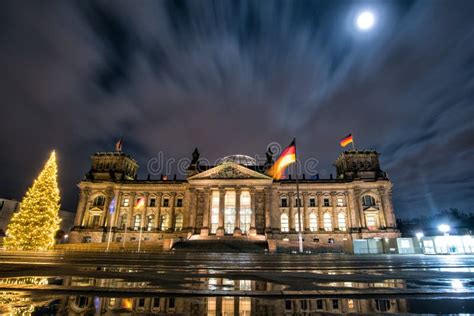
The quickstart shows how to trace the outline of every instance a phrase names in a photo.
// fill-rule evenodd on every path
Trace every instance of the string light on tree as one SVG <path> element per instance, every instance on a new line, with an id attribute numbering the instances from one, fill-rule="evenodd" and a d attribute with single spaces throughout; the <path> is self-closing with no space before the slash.
<path id="1" fill-rule="evenodd" d="M 40 174 L 28 190 L 21 203 L 19 211 L 14 214 L 7 228 L 6 236 L 4 244 L 7 249 L 16 250 L 47 250 L 53 246 L 55 241 L 55 233 L 58 231 L 60 222 L 59 213 L 60 203 L 60 194 L 57 179 L 57 165 L 55 152 L 53 151 Z"/>

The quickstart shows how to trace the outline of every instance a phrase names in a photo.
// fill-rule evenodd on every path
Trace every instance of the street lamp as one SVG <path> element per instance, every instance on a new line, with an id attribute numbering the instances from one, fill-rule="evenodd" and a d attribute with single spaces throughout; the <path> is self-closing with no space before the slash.
<path id="1" fill-rule="evenodd" d="M 444 234 L 444 236 L 447 236 L 449 231 L 450 231 L 450 226 L 446 224 L 442 224 L 438 226 L 438 230 Z"/>

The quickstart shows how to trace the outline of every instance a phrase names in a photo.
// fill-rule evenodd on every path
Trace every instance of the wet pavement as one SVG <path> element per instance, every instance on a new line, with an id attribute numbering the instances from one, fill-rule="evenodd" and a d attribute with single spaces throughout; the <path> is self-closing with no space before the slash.
<path id="1" fill-rule="evenodd" d="M 4 253 L 0 254 L 0 314 L 12 313 L 62 315 L 135 315 L 158 314 L 199 315 L 316 315 L 322 313 L 343 314 L 398 313 L 474 313 L 474 256 L 377 255 L 373 256 L 275 254 L 256 254 L 160 253 L 156 254 L 132 253 Z"/>

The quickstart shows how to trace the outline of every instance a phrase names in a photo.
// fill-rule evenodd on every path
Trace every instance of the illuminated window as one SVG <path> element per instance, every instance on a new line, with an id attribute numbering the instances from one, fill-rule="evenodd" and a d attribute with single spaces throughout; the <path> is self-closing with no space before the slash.
<path id="1" fill-rule="evenodd" d="M 288 215 L 284 213 L 282 214 L 281 215 L 281 231 L 284 232 L 289 232 L 289 230 Z"/>
<path id="2" fill-rule="evenodd" d="M 134 223 L 133 228 L 134 230 L 138 230 L 140 229 L 141 221 L 141 216 L 142 215 L 138 214 L 136 215 L 135 215 L 134 219 Z"/>
<path id="3" fill-rule="evenodd" d="M 339 230 L 344 231 L 346 231 L 347 228 L 346 223 L 346 217 L 344 213 L 339 213 L 338 216 L 338 226 Z"/>
<path id="4" fill-rule="evenodd" d="M 363 204 L 363 206 L 369 207 L 371 206 L 375 206 L 376 204 L 375 200 L 372 196 L 368 195 L 364 195 L 366 196 L 363 196 L 362 200 Z"/>
<path id="5" fill-rule="evenodd" d="M 324 213 L 323 219 L 323 223 L 325 231 L 331 231 L 332 229 L 332 217 L 330 213 Z"/>
<path id="6" fill-rule="evenodd" d="M 250 229 L 251 221 L 251 208 L 250 193 L 247 191 L 245 191 L 241 193 L 240 200 L 240 228 L 242 232 L 242 233 L 246 233 Z"/>
<path id="7" fill-rule="evenodd" d="M 110 298 L 109 301 L 109 306 L 112 307 L 115 305 L 116 299 L 117 298 Z"/>
<path id="8" fill-rule="evenodd" d="M 93 206 L 97 207 L 104 206 L 105 202 L 105 197 L 103 196 L 97 196 L 94 200 L 93 202 Z"/>
<path id="9" fill-rule="evenodd" d="M 232 234 L 234 230 L 235 226 L 235 211 L 236 193 L 233 191 L 227 191 L 225 194 L 225 204 L 224 219 L 225 233 L 230 234 Z"/>
<path id="10" fill-rule="evenodd" d="M 339 207 L 343 207 L 344 205 L 344 198 L 340 197 L 338 197 L 336 201 L 336 205 Z"/>
<path id="11" fill-rule="evenodd" d="M 122 206 L 127 207 L 128 207 L 130 202 L 129 198 L 124 198 L 123 201 Z"/>
<path id="12" fill-rule="evenodd" d="M 169 218 L 168 214 L 162 214 L 160 218 L 160 230 L 165 231 L 169 228 Z"/>
<path id="13" fill-rule="evenodd" d="M 367 228 L 370 230 L 376 230 L 378 227 L 377 219 L 375 214 L 367 214 L 366 216 L 366 220 Z"/>
<path id="14" fill-rule="evenodd" d="M 215 234 L 217 230 L 219 222 L 219 192 L 217 191 L 213 191 L 212 194 L 211 213 L 211 234 Z"/>
<path id="15" fill-rule="evenodd" d="M 146 227 L 147 231 L 151 231 L 153 229 L 154 217 L 155 219 L 154 215 L 149 215 L 147 218 L 147 222 Z"/>
<path id="16" fill-rule="evenodd" d="M 182 198 L 178 198 L 176 203 L 176 207 L 183 207 L 183 200 Z"/>
<path id="17" fill-rule="evenodd" d="M 315 207 L 316 205 L 316 199 L 314 198 L 310 198 L 309 201 L 309 206 L 311 207 Z"/>
<path id="18" fill-rule="evenodd" d="M 354 309 L 354 300 L 350 299 L 348 301 L 348 308 L 350 309 Z"/>
<path id="19" fill-rule="evenodd" d="M 330 200 L 329 198 L 325 198 L 324 197 L 323 202 L 324 207 L 329 207 L 330 205 Z"/>
<path id="20" fill-rule="evenodd" d="M 178 213 L 175 218 L 175 231 L 181 231 L 183 226 L 183 215 L 180 213 Z"/>
<path id="21" fill-rule="evenodd" d="M 288 205 L 287 198 L 281 198 L 281 207 L 288 207 Z"/>
<path id="22" fill-rule="evenodd" d="M 317 217 L 315 213 L 311 213 L 309 218 L 310 222 L 310 230 L 314 232 L 315 230 L 316 232 L 318 228 Z"/>

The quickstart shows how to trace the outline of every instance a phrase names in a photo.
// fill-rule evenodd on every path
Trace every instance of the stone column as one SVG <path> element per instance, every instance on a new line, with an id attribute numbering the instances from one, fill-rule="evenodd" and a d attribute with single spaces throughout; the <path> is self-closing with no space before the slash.
<path id="1" fill-rule="evenodd" d="M 140 226 L 145 232 L 146 228 L 144 226 L 144 225 L 146 222 L 145 218 L 147 213 L 148 200 L 149 194 L 148 192 L 145 192 L 143 197 L 144 199 L 144 207 L 142 208 L 140 212 L 141 216 L 141 221 Z"/>
<path id="2" fill-rule="evenodd" d="M 171 194 L 170 203 L 170 209 L 171 207 L 170 214 L 171 218 L 170 219 L 170 230 L 173 231 L 175 230 L 175 207 L 176 201 L 175 203 L 176 197 L 176 192 L 172 192 Z"/>
<path id="3" fill-rule="evenodd" d="M 302 225 L 303 229 L 303 232 L 310 232 L 310 224 L 308 210 L 308 194 L 307 192 L 303 192 L 301 195 L 303 210 L 303 221 Z"/>
<path id="4" fill-rule="evenodd" d="M 393 213 L 393 211 L 391 199 L 391 191 L 390 189 L 380 188 L 379 190 L 381 198 L 382 203 L 383 211 L 385 218 L 386 227 L 389 228 L 394 228 L 396 227 L 394 218 Z"/>
<path id="5" fill-rule="evenodd" d="M 323 196 L 322 192 L 317 192 L 316 196 L 317 196 L 318 217 L 318 229 L 323 229 L 324 231 L 324 215 L 322 210 L 323 202 Z"/>
<path id="6" fill-rule="evenodd" d="M 241 235 L 240 222 L 240 205 L 241 191 L 240 187 L 236 187 L 235 194 L 235 223 L 234 234 L 235 236 L 239 236 Z"/>
<path id="7" fill-rule="evenodd" d="M 157 192 L 156 195 L 156 209 L 157 207 L 155 222 L 155 229 L 158 230 L 159 230 L 161 224 L 160 219 L 161 215 L 161 211 L 162 197 L 163 193 L 161 192 Z"/>
<path id="8" fill-rule="evenodd" d="M 250 200 L 251 206 L 250 204 L 251 210 L 251 226 L 249 231 L 249 235 L 256 235 L 257 232 L 256 227 L 256 200 L 255 202 L 256 196 L 256 191 L 254 187 L 250 188 Z"/>
<path id="9" fill-rule="evenodd" d="M 288 214 L 289 218 L 289 228 L 290 232 L 295 232 L 295 228 L 294 211 L 294 194 L 295 193 L 291 192 L 289 193 L 288 194 L 288 202 L 289 210 Z"/>
<path id="10" fill-rule="evenodd" d="M 205 188 L 200 194 L 204 195 L 203 196 L 203 200 L 204 204 L 203 209 L 203 227 L 201 228 L 200 235 L 203 236 L 207 236 L 209 235 L 210 227 L 210 222 L 211 216 L 210 212 L 211 204 L 211 193 L 209 188 Z M 194 215 L 196 218 L 197 211 L 196 213 L 196 209 Z M 195 198 L 195 200 L 195 205 L 197 202 Z"/>
<path id="11" fill-rule="evenodd" d="M 85 188 L 80 191 L 80 196 L 78 205 L 75 217 L 74 226 L 81 226 L 85 215 L 87 203 L 88 199 L 89 201 L 90 190 L 87 188 Z"/>
<path id="12" fill-rule="evenodd" d="M 347 230 L 350 234 L 352 228 L 354 224 L 354 215 L 350 203 L 349 199 L 349 195 L 347 191 L 345 193 L 344 191 L 344 195 L 346 210 L 347 229 Z"/>
<path id="13" fill-rule="evenodd" d="M 360 226 L 361 228 L 365 228 L 367 227 L 366 225 L 365 216 L 361 199 L 360 194 L 360 189 L 356 188 L 354 190 L 354 196 L 355 206 L 359 215 Z"/>
<path id="14" fill-rule="evenodd" d="M 132 227 L 132 223 L 136 201 L 135 202 L 136 197 L 136 193 L 131 191 L 130 196 L 129 211 L 127 217 L 127 227 L 130 228 Z"/>
<path id="15" fill-rule="evenodd" d="M 352 227 L 356 228 L 360 228 L 361 227 L 360 222 L 360 217 L 357 202 L 355 199 L 353 190 L 349 190 L 347 194 L 348 198 L 348 205 L 350 208 L 350 214 L 352 223 Z"/>
<path id="16" fill-rule="evenodd" d="M 264 199 L 265 219 L 265 231 L 267 232 L 271 232 L 271 216 L 270 212 L 271 208 L 271 193 L 270 188 L 265 188 L 264 191 Z"/>
<path id="17" fill-rule="evenodd" d="M 281 231 L 280 214 L 280 208 L 279 203 L 280 205 L 279 193 L 277 189 L 273 187 L 271 189 L 270 214 L 271 216 L 271 223 L 272 231 L 275 230 L 277 232 Z"/>
<path id="18" fill-rule="evenodd" d="M 219 188 L 219 223 L 216 234 L 218 236 L 223 236 L 225 233 L 224 224 L 225 204 L 225 189 L 223 188 Z"/>
<path id="19" fill-rule="evenodd" d="M 89 195 L 87 200 L 86 203 L 83 217 L 82 222 L 82 226 L 83 226 L 87 227 L 89 222 L 89 216 L 90 218 L 89 210 L 93 201 L 90 200 L 90 195 Z"/>
<path id="20" fill-rule="evenodd" d="M 338 221 L 338 216 L 336 206 L 337 205 L 336 200 L 336 192 L 332 192 L 330 193 L 331 197 L 332 215 L 332 219 L 333 229 L 334 230 L 337 228 L 339 228 Z"/>
<path id="21" fill-rule="evenodd" d="M 191 232 L 195 232 L 194 231 L 196 224 L 196 218 L 195 214 L 196 206 L 196 189 L 194 188 L 189 188 L 186 195 L 185 196 L 185 202 L 186 200 L 186 196 L 188 200 L 187 204 L 188 208 L 188 227 Z"/>
<path id="22" fill-rule="evenodd" d="M 102 208 L 102 216 L 100 224 L 101 227 L 110 226 L 110 220 L 112 216 L 109 211 L 109 207 L 111 202 L 114 195 L 113 189 L 109 188 L 106 191 L 104 206 Z"/>

